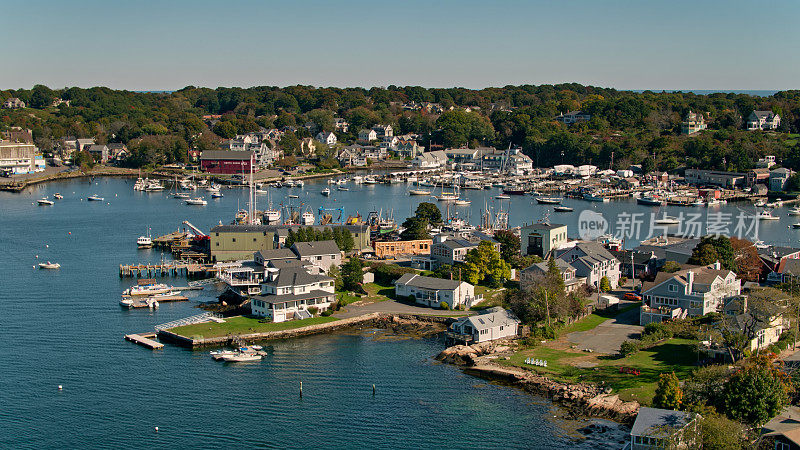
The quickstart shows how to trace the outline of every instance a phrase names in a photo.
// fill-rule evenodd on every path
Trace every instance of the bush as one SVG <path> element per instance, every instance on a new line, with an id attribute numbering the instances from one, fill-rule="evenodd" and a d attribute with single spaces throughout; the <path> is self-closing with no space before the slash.
<path id="1" fill-rule="evenodd" d="M 619 287 L 623 287 L 627 282 L 627 277 L 621 276 L 618 281 L 618 285 Z"/>
<path id="2" fill-rule="evenodd" d="M 450 308 L 448 303 L 444 301 L 441 301 L 439 305 L 440 309 L 447 310 L 451 309 Z"/>
<path id="3" fill-rule="evenodd" d="M 330 309 L 326 309 L 328 310 L 324 310 L 321 314 L 321 316 L 326 317 L 331 316 L 333 313 L 334 312 Z"/>
<path id="4" fill-rule="evenodd" d="M 309 312 L 312 316 L 316 316 L 319 311 L 319 308 L 314 306 L 311 306 L 307 308 Z"/>
<path id="5" fill-rule="evenodd" d="M 381 284 L 389 285 L 398 279 L 403 275 L 407 273 L 415 273 L 415 270 L 407 267 L 402 267 L 395 264 L 375 263 L 371 266 L 375 276 L 375 281 Z"/>
<path id="6" fill-rule="evenodd" d="M 640 350 L 638 341 L 626 340 L 621 344 L 619 354 L 624 357 L 634 354 Z"/>

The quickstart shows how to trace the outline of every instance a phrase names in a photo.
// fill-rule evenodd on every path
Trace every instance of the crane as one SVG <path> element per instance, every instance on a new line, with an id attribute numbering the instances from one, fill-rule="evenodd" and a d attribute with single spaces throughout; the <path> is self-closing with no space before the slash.
<path id="1" fill-rule="evenodd" d="M 334 208 L 326 208 L 321 206 L 318 211 L 318 214 L 320 218 L 321 224 L 323 221 L 323 219 L 330 219 L 323 222 L 327 223 L 342 224 L 345 218 L 345 214 L 344 207 Z M 338 210 L 339 215 L 335 223 L 333 220 L 333 216 L 324 214 L 327 212 L 334 212 Z"/>
<path id="2" fill-rule="evenodd" d="M 194 242 L 199 242 L 203 241 L 210 240 L 210 237 L 204 233 L 198 228 L 193 225 L 189 222 L 187 221 L 183 221 L 183 225 L 187 226 L 188 227 L 195 233 L 195 237 L 193 239 Z"/>

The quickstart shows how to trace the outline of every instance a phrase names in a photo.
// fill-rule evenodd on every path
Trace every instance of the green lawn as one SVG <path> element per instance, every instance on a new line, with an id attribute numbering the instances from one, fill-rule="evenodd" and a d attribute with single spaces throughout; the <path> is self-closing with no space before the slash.
<path id="1" fill-rule="evenodd" d="M 260 319 L 248 316 L 237 316 L 226 318 L 224 323 L 219 323 L 213 322 L 189 325 L 173 328 L 168 331 L 190 338 L 208 338 L 225 336 L 275 331 L 279 331 L 330 322 L 339 320 L 333 317 L 316 317 L 300 320 L 295 320 L 277 323 L 263 323 L 259 322 Z"/>
<path id="2" fill-rule="evenodd" d="M 605 356 L 597 357 L 590 354 L 544 347 L 536 347 L 515 353 L 509 360 L 500 362 L 504 364 L 528 368 L 566 382 L 588 381 L 598 383 L 603 382 L 614 390 L 625 401 L 635 400 L 646 405 L 652 400 L 660 373 L 675 372 L 680 379 L 687 377 L 694 368 L 697 356 L 694 350 L 694 341 L 690 340 L 673 338 L 651 348 L 620 359 Z M 526 358 L 543 359 L 548 361 L 548 368 L 532 366 L 524 363 Z M 639 376 L 619 372 L 620 366 L 640 370 Z M 596 367 L 578 368 L 573 365 L 579 361 L 595 363 Z"/>
<path id="3" fill-rule="evenodd" d="M 597 311 L 582 319 L 564 328 L 560 333 L 563 334 L 574 332 L 588 331 L 596 327 L 607 320 L 632 309 L 638 308 L 641 305 L 633 304 L 616 310 L 609 310 Z"/>
<path id="4" fill-rule="evenodd" d="M 394 297 L 394 285 L 385 285 L 378 283 L 367 283 L 363 286 L 366 293 L 361 296 L 353 295 L 349 293 L 351 291 L 341 291 L 337 292 L 337 299 L 344 305 L 346 305 L 357 301 L 374 302 L 384 301 Z"/>

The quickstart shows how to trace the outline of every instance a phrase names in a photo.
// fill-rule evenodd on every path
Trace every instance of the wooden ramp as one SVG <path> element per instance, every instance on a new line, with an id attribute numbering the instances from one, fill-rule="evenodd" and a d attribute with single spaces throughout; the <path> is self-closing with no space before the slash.
<path id="1" fill-rule="evenodd" d="M 155 337 L 155 333 L 150 333 L 145 335 L 139 334 L 129 334 L 124 336 L 125 339 L 143 346 L 154 350 L 163 348 L 165 345 L 150 338 L 151 337 Z"/>

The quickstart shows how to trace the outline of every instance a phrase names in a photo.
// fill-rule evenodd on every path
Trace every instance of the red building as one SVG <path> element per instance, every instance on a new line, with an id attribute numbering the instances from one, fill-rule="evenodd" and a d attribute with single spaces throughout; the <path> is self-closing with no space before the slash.
<path id="1" fill-rule="evenodd" d="M 220 174 L 236 174 L 249 173 L 251 164 L 254 155 L 252 151 L 207 150 L 202 152 L 200 159 L 201 170 L 205 172 Z"/>

